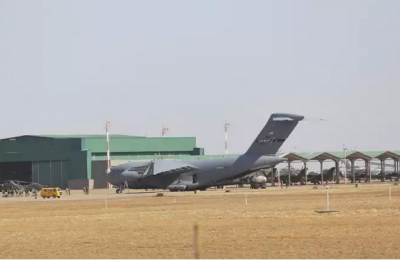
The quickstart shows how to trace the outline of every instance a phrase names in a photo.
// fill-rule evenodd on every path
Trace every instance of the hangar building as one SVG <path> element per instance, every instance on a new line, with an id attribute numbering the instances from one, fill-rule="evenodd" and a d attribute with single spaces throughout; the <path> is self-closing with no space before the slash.
<path id="1" fill-rule="evenodd" d="M 106 173 L 107 165 L 106 156 L 107 148 L 105 135 L 25 135 L 0 140 L 0 182 L 7 180 L 17 180 L 31 182 L 36 182 L 52 187 L 57 186 L 63 189 L 68 187 L 72 189 L 77 188 L 81 189 L 84 185 L 95 188 L 107 188 L 107 177 Z M 150 138 L 138 136 L 120 135 L 110 135 L 110 154 L 112 166 L 127 161 L 129 157 L 163 155 L 204 155 L 204 149 L 196 147 L 196 137 L 160 137 Z"/>

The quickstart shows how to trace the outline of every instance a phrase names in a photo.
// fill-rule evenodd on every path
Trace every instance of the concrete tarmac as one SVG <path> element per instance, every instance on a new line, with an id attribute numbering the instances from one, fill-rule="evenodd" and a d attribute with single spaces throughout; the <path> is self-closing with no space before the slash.
<path id="1" fill-rule="evenodd" d="M 61 198 L 42 198 L 39 193 L 36 200 L 31 193 L 29 197 L 0 197 L 0 203 L 37 202 L 41 202 L 52 203 L 64 201 L 85 200 L 103 200 L 107 198 L 107 200 L 124 199 L 130 199 L 152 197 L 156 196 L 157 193 L 162 193 L 166 196 L 171 197 L 183 196 L 204 195 L 210 196 L 211 195 L 235 194 L 270 193 L 302 189 L 312 189 L 314 185 L 310 184 L 308 185 L 294 185 L 286 187 L 286 186 L 281 187 L 275 186 L 276 187 L 269 186 L 265 189 L 250 189 L 248 184 L 243 188 L 238 188 L 236 186 L 226 186 L 226 190 L 220 189 L 210 188 L 205 191 L 201 191 L 195 195 L 193 191 L 179 192 L 171 192 L 167 190 L 137 190 L 129 189 L 125 190 L 120 194 L 116 194 L 115 189 L 98 189 L 90 190 L 88 195 L 84 194 L 82 190 L 71 190 L 71 195 L 66 195 L 65 189 Z M 379 185 L 392 185 L 396 182 L 384 182 L 376 181 L 378 182 L 366 183 L 359 183 L 359 187 Z M 330 183 L 329 186 L 331 189 L 344 188 L 354 188 L 355 184 L 350 183 L 346 184 L 336 184 Z M 324 185 L 317 185 L 319 189 L 325 189 Z M 225 192 L 229 189 L 229 193 Z"/>

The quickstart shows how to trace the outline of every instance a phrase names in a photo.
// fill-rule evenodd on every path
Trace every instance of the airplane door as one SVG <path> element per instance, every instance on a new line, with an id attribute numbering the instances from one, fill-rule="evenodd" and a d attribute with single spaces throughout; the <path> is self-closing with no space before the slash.
<path id="1" fill-rule="evenodd" d="M 192 181 L 194 184 L 197 183 L 197 174 L 193 174 L 192 179 Z"/>

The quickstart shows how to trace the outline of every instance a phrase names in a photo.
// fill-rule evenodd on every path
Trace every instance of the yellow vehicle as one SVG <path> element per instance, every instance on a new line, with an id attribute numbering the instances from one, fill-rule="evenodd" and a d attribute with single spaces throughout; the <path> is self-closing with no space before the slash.
<path id="1" fill-rule="evenodd" d="M 41 190 L 41 194 L 40 194 L 43 199 L 52 197 L 55 198 L 60 198 L 62 195 L 62 190 L 58 187 L 55 187 L 51 188 L 42 188 Z"/>

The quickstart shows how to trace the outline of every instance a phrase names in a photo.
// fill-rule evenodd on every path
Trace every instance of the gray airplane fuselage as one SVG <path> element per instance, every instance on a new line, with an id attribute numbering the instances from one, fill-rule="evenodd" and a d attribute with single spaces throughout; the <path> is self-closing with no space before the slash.
<path id="1" fill-rule="evenodd" d="M 202 189 L 213 186 L 219 186 L 238 178 L 259 170 L 273 167 L 288 159 L 274 156 L 300 121 L 304 119 L 304 116 L 284 113 L 273 113 L 267 122 L 244 154 L 239 156 L 229 156 L 212 159 L 176 161 L 166 160 L 157 160 L 146 162 L 132 162 L 119 165 L 112 169 L 108 176 L 109 182 L 113 185 L 119 187 L 115 192 L 120 193 L 124 188 L 145 189 L 157 188 L 175 190 L 185 190 Z"/>
<path id="2" fill-rule="evenodd" d="M 219 158 L 178 161 L 194 167 L 194 170 L 177 175 L 165 188 L 172 189 L 182 187 L 186 190 L 190 190 L 208 187 L 213 185 L 217 182 L 240 177 L 261 169 L 271 168 L 287 159 L 271 156 L 252 155 L 246 154 L 238 156 L 230 156 Z M 108 176 L 109 182 L 115 186 L 121 186 L 126 182 L 129 188 L 136 189 L 153 189 L 162 188 L 158 185 L 154 185 L 143 178 L 143 173 L 136 170 L 129 170 L 142 166 L 144 170 L 152 161 L 146 162 L 131 162 L 119 165 L 112 169 Z"/>

